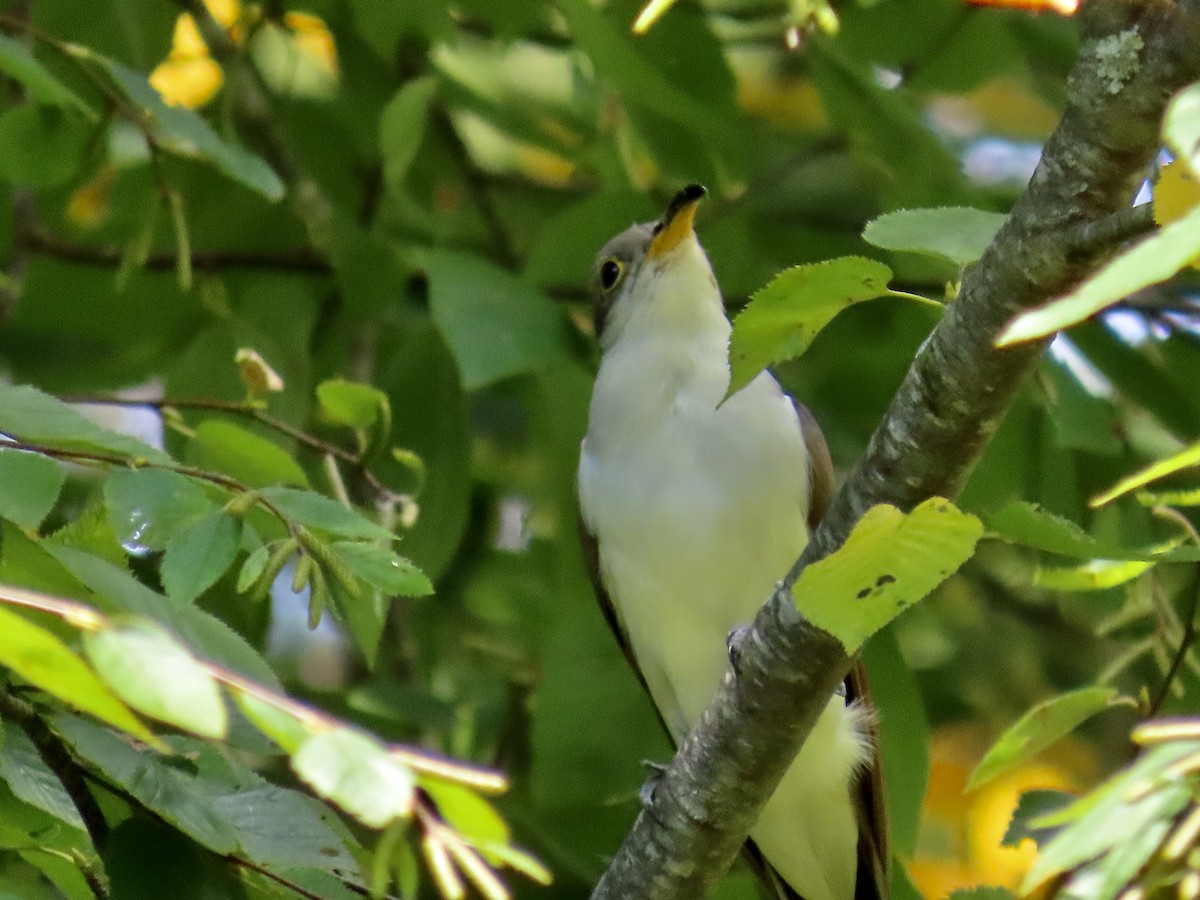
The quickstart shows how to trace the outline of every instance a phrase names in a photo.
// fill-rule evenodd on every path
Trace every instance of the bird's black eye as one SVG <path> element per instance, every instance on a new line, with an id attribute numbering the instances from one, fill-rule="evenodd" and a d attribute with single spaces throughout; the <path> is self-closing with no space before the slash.
<path id="1" fill-rule="evenodd" d="M 623 265 L 617 260 L 613 258 L 609 258 L 603 262 L 600 268 L 599 273 L 600 284 L 603 290 L 607 291 L 612 289 L 618 282 L 623 272 Z"/>

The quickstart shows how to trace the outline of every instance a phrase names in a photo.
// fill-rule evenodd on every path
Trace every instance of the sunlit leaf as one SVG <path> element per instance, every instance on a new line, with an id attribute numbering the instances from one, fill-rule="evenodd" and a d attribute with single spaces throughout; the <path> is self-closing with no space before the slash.
<path id="1" fill-rule="evenodd" d="M 996 339 L 996 346 L 1001 347 L 1043 337 L 1081 322 L 1143 288 L 1159 283 L 1173 276 L 1200 254 L 1200 207 L 1118 254 L 1118 255 L 1073 290 L 1043 306 L 1024 312 L 1011 321 Z"/>
<path id="2" fill-rule="evenodd" d="M 856 303 L 886 295 L 892 272 L 886 265 L 861 257 L 845 257 L 820 263 L 792 267 L 779 274 L 765 287 L 754 294 L 749 303 L 735 319 L 730 346 L 731 380 L 727 397 L 751 382 L 766 366 L 801 356 L 822 328 L 843 310 Z"/>
<path id="3" fill-rule="evenodd" d="M 87 665 L 56 636 L 5 607 L 0 605 L 0 663 L 34 686 L 99 719 L 152 745 L 161 746 L 158 740 L 118 697 Z"/>
<path id="4" fill-rule="evenodd" d="M 293 714 L 289 713 L 252 692 L 234 688 L 231 693 L 241 710 L 251 722 L 278 745 L 286 753 L 293 753 L 311 734 L 310 728 Z"/>
<path id="5" fill-rule="evenodd" d="M 1110 489 L 1095 497 L 1089 502 L 1092 507 L 1102 506 L 1123 495 L 1152 482 L 1185 469 L 1192 468 L 1200 465 L 1200 441 L 1167 458 L 1156 462 L 1121 480 Z"/>
<path id="6" fill-rule="evenodd" d="M 190 652 L 159 626 L 144 621 L 131 621 L 84 635 L 84 643 L 88 657 L 97 670 L 119 696 L 140 712 L 203 736 L 214 738 L 224 738 L 227 726 L 226 710 L 215 680 Z"/>
<path id="7" fill-rule="evenodd" d="M 371 827 L 380 828 L 397 819 L 407 818 L 412 812 L 415 785 L 410 771 L 388 754 L 384 746 L 366 734 L 346 728 L 338 728 L 310 735 L 293 754 L 291 763 L 298 776 L 311 786 L 318 795 L 336 804 L 348 813 Z"/>
<path id="8" fill-rule="evenodd" d="M 1051 590 L 1076 591 L 1104 590 L 1132 581 L 1153 566 L 1153 562 L 1138 560 L 1113 560 L 1095 559 L 1077 566 L 1063 567 L 1040 566 L 1034 573 L 1033 583 L 1037 586 Z"/>
<path id="9" fill-rule="evenodd" d="M 1186 161 L 1193 173 L 1200 173 L 1200 81 L 1184 89 L 1175 95 L 1168 107 L 1164 118 L 1163 135 L 1177 157 Z"/>
<path id="10" fill-rule="evenodd" d="M 799 610 L 809 621 L 838 638 L 848 654 L 856 651 L 867 639 L 911 605 L 919 602 L 971 557 L 984 528 L 978 519 L 955 508 L 950 502 L 936 497 L 925 501 L 908 514 L 886 504 L 873 507 L 860 519 L 842 547 L 829 556 L 808 566 L 791 589 Z"/>
<path id="11" fill-rule="evenodd" d="M 374 425 L 388 404 L 387 395 L 370 385 L 339 379 L 329 379 L 318 385 L 316 393 L 323 414 L 330 422 L 354 428 L 366 428 Z"/>

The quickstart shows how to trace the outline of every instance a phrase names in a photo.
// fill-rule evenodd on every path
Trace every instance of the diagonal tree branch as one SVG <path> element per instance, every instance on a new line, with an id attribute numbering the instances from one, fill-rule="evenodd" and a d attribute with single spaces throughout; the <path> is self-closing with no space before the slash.
<path id="1" fill-rule="evenodd" d="M 961 293 L 918 354 L 855 472 L 849 477 L 782 589 L 763 607 L 738 647 L 738 675 L 729 676 L 657 785 L 651 807 L 641 813 L 592 897 L 655 900 L 702 897 L 733 861 L 753 823 L 851 663 L 835 638 L 805 623 L 795 611 L 787 588 L 806 566 L 839 548 L 860 516 L 874 504 L 889 503 L 908 510 L 931 495 L 956 496 L 1044 348 L 1044 341 L 997 351 L 992 340 L 1013 314 L 1063 293 L 1106 258 L 1081 245 L 1079 234 L 1129 207 L 1137 181 L 1158 150 L 1160 120 L 1169 95 L 1200 76 L 1200 0 L 1090 1 L 1081 15 L 1084 43 L 1068 84 L 1068 106 L 1027 189 L 980 262 L 967 274 Z"/>

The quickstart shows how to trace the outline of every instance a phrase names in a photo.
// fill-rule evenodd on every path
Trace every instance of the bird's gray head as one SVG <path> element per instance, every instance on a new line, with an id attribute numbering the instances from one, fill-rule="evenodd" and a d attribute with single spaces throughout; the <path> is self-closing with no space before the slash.
<path id="1" fill-rule="evenodd" d="M 668 263 L 680 254 L 673 252 L 689 243 L 696 246 L 710 282 L 712 277 L 706 259 L 696 243 L 692 225 L 697 206 L 706 193 L 704 186 L 693 184 L 682 189 L 676 194 L 658 221 L 636 224 L 617 235 L 601 249 L 592 268 L 589 290 L 593 306 L 595 332 L 603 346 L 609 343 L 611 325 L 623 312 L 627 318 L 630 302 L 646 301 L 655 294 L 649 282 L 660 281 L 667 273 Z"/>

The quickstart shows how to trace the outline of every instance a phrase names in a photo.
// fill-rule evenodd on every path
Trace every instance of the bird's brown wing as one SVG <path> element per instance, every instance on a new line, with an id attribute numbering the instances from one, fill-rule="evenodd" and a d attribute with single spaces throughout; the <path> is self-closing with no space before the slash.
<path id="1" fill-rule="evenodd" d="M 581 514 L 577 514 L 577 526 L 584 564 L 601 611 L 628 663 L 649 697 L 650 692 L 633 650 L 619 613 L 612 601 L 601 576 L 601 566 L 598 540 L 588 527 Z M 657 706 L 651 698 L 652 703 L 657 711 Z M 660 721 L 664 721 L 659 713 Z"/>
<path id="2" fill-rule="evenodd" d="M 855 900 L 875 900 L 888 895 L 889 883 L 890 853 L 878 721 L 874 715 L 868 719 L 868 737 L 872 750 L 872 757 L 866 769 L 853 786 L 856 816 L 859 824 L 858 865 Z M 791 398 L 800 421 L 808 457 L 810 489 L 809 528 L 815 530 L 832 499 L 834 483 L 832 462 L 826 441 L 816 419 L 803 404 Z M 858 658 L 846 682 L 847 702 L 858 702 L 873 711 L 865 667 Z"/>

